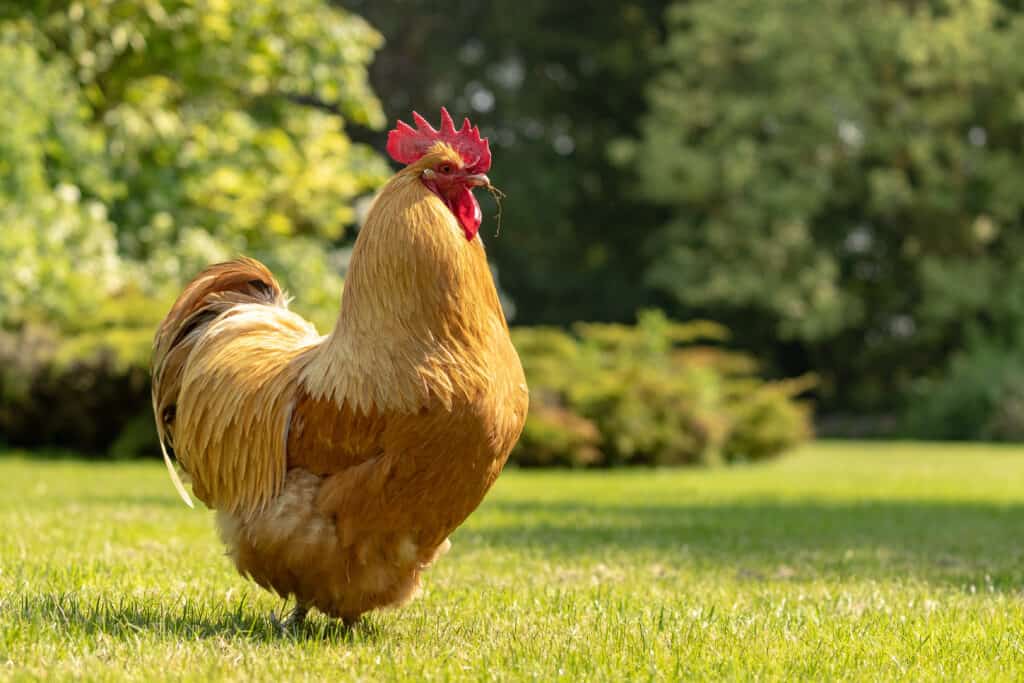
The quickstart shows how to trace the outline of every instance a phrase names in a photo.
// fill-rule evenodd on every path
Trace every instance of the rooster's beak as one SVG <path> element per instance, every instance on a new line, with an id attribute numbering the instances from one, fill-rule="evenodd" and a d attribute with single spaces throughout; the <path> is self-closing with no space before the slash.
<path id="1" fill-rule="evenodd" d="M 468 187 L 489 187 L 491 183 L 487 175 L 485 174 L 474 174 L 465 176 L 465 182 Z"/>

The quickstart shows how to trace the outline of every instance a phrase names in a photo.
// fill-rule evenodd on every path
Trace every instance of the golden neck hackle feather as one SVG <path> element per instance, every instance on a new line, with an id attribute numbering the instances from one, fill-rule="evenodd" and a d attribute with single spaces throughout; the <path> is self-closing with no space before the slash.
<path id="1" fill-rule="evenodd" d="M 468 242 L 451 211 L 420 180 L 423 170 L 444 161 L 459 162 L 458 154 L 444 143 L 437 143 L 426 156 L 397 173 L 379 194 L 356 242 L 337 325 L 322 347 L 317 349 L 302 376 L 304 385 L 315 397 L 332 399 L 339 406 L 346 401 L 364 413 L 373 409 L 413 412 L 434 398 L 449 408 L 457 393 L 485 387 L 490 378 L 485 360 L 497 337 L 508 332 L 480 238 Z"/>

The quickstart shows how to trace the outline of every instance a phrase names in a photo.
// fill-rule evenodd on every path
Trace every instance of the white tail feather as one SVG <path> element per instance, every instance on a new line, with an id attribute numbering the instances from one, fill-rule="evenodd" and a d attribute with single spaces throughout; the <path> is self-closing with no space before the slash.
<path id="1" fill-rule="evenodd" d="M 179 495 L 187 506 L 194 509 L 194 504 L 178 474 L 168 454 L 162 438 L 160 438 L 160 445 L 164 460 L 168 470 L 171 480 Z"/>

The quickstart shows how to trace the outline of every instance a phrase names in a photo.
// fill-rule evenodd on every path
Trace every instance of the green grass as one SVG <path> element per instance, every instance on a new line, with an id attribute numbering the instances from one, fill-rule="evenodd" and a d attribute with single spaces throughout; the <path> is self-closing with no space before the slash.
<path id="1" fill-rule="evenodd" d="M 297 635 L 277 636 L 266 616 L 283 604 L 234 575 L 216 540 L 209 511 L 188 511 L 177 499 L 160 464 L 88 464 L 72 460 L 0 459 L 0 532 L 0 678 L 353 680 L 408 679 L 579 680 L 711 678 L 851 680 L 1004 679 L 1024 677 L 1024 449 L 900 444 L 818 444 L 773 464 L 720 470 L 576 473 L 508 471 L 481 509 L 455 534 L 453 551 L 427 574 L 424 594 L 407 609 L 373 614 L 350 632 L 319 615 Z"/>

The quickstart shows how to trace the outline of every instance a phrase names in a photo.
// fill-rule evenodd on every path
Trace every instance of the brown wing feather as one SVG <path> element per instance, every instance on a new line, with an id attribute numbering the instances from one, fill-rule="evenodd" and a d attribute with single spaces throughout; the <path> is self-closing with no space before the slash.
<path id="1" fill-rule="evenodd" d="M 301 468 L 318 475 L 333 474 L 379 456 L 383 451 L 382 438 L 387 425 L 387 416 L 376 410 L 371 410 L 369 414 L 359 413 L 350 409 L 348 404 L 340 408 L 331 400 L 314 398 L 304 390 L 300 390 L 292 416 L 288 437 L 288 468 Z"/>

